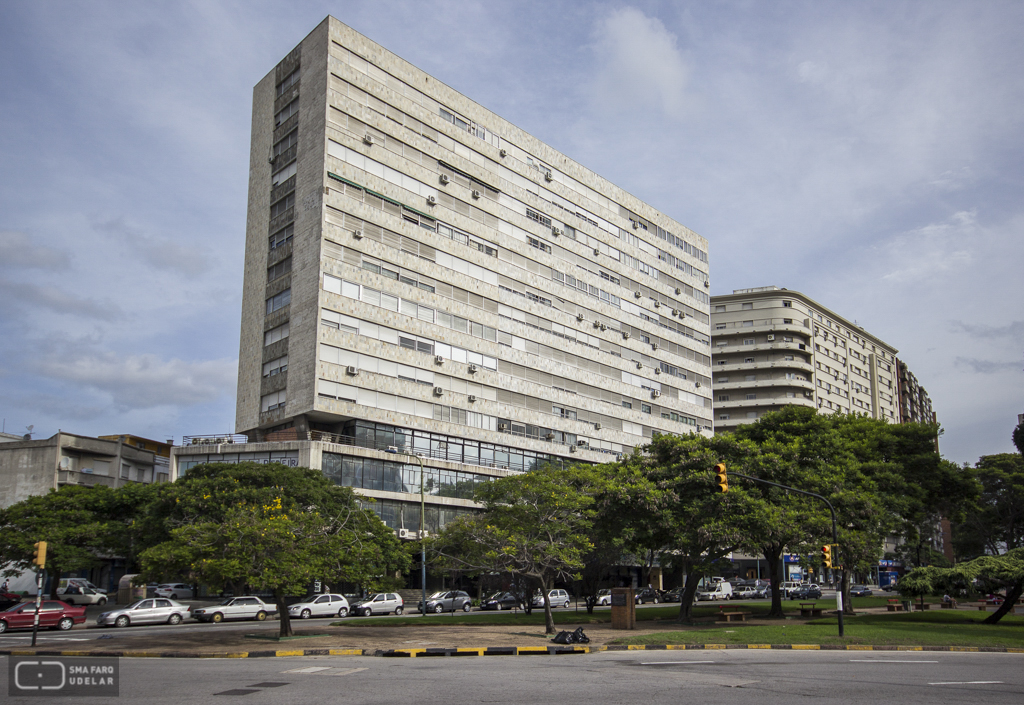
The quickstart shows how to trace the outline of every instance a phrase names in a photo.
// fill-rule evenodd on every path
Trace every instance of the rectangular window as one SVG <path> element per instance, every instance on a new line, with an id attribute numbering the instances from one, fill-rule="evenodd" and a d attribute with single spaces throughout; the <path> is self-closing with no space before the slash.
<path id="1" fill-rule="evenodd" d="M 742 303 L 741 308 L 743 310 L 750 310 L 754 307 L 752 303 Z"/>
<path id="2" fill-rule="evenodd" d="M 273 148 L 273 156 L 276 157 L 297 144 L 297 129 L 292 131 L 286 136 L 276 143 Z"/>
<path id="3" fill-rule="evenodd" d="M 720 324 L 716 324 L 716 330 L 723 330 L 726 328 L 726 324 L 722 323 L 718 323 Z"/>
<path id="4" fill-rule="evenodd" d="M 546 252 L 550 254 L 552 250 L 551 251 L 551 246 L 535 238 L 529 237 L 528 240 L 528 244 L 532 247 L 539 249 Z"/>
<path id="5" fill-rule="evenodd" d="M 783 307 L 791 308 L 792 307 L 792 303 L 793 302 L 784 300 L 782 303 Z"/>
<path id="6" fill-rule="evenodd" d="M 715 307 L 715 311 L 716 313 L 721 312 L 725 312 L 726 310 L 726 306 L 724 305 L 716 305 Z"/>
<path id="7" fill-rule="evenodd" d="M 278 341 L 289 337 L 289 324 L 287 322 L 264 333 L 264 345 L 266 346 Z"/>
<path id="8" fill-rule="evenodd" d="M 720 414 L 719 417 L 720 420 L 729 420 L 730 418 L 730 414 Z"/>
<path id="9" fill-rule="evenodd" d="M 291 268 L 292 259 L 290 256 L 267 269 L 267 279 L 268 283 L 290 272 Z"/>
<path id="10" fill-rule="evenodd" d="M 274 312 L 290 304 L 291 293 L 289 288 L 274 296 L 266 300 L 266 313 L 269 314 Z"/>
<path id="11" fill-rule="evenodd" d="M 299 80 L 300 73 L 300 69 L 297 67 L 277 85 L 277 97 L 281 96 L 295 83 Z"/>
<path id="12" fill-rule="evenodd" d="M 284 389 L 280 391 L 271 393 L 261 397 L 261 412 L 271 411 L 278 408 L 284 407 L 286 400 L 286 394 Z"/>
<path id="13" fill-rule="evenodd" d="M 746 394 L 746 400 L 756 400 L 757 396 L 756 393 L 749 393 L 751 394 Z"/>
<path id="14" fill-rule="evenodd" d="M 275 117 L 275 127 L 278 127 L 293 115 L 297 114 L 299 107 L 299 103 L 298 98 L 296 98 L 278 112 Z"/>
<path id="15" fill-rule="evenodd" d="M 718 401 L 721 402 L 728 402 L 730 399 L 729 395 L 719 395 L 718 397 Z"/>
<path id="16" fill-rule="evenodd" d="M 286 355 L 263 364 L 263 377 L 270 377 L 281 373 L 287 371 L 288 359 L 287 355 Z"/>
<path id="17" fill-rule="evenodd" d="M 288 195 L 274 203 L 271 207 L 271 219 L 278 217 L 294 207 L 295 197 L 294 191 L 288 194 Z"/>
<path id="18" fill-rule="evenodd" d="M 641 409 L 642 413 L 649 414 L 653 413 L 652 412 L 652 406 L 644 403 L 641 403 Z"/>
<path id="19" fill-rule="evenodd" d="M 754 324 L 753 320 L 747 320 L 742 322 L 742 327 L 752 327 Z"/>
<path id="20" fill-rule="evenodd" d="M 756 381 L 756 374 L 752 374 L 750 375 L 745 375 L 745 381 Z"/>
<path id="21" fill-rule="evenodd" d="M 269 249 L 272 250 L 285 244 L 292 241 L 294 229 L 294 224 L 289 224 L 287 227 L 270 236 L 269 241 Z"/>
<path id="22" fill-rule="evenodd" d="M 747 357 L 749 358 L 744 358 L 744 363 L 752 363 L 754 362 L 754 358 L 752 357 Z"/>
<path id="23" fill-rule="evenodd" d="M 530 219 L 535 221 L 546 227 L 551 227 L 552 221 L 550 218 L 527 207 L 526 212 L 526 216 Z"/>

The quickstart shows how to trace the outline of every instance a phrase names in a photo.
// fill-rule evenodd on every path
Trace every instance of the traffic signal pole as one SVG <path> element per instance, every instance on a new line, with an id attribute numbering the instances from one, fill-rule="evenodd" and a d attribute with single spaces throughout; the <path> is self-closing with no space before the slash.
<path id="1" fill-rule="evenodd" d="M 836 516 L 833 506 L 826 498 L 820 495 L 793 487 L 737 473 L 731 471 L 731 475 L 742 478 L 761 484 L 768 485 L 816 498 L 824 502 L 830 510 L 832 526 L 832 543 L 838 545 L 838 540 Z M 840 572 L 839 588 L 836 593 L 838 621 L 838 634 L 840 638 L 844 636 L 843 603 L 842 587 L 844 580 L 845 567 L 841 567 Z"/>
<path id="2" fill-rule="evenodd" d="M 45 565 L 47 545 L 45 541 L 34 543 L 33 563 L 37 566 L 37 585 L 36 608 L 33 621 L 33 628 L 31 646 L 35 648 L 36 644 L 42 598 L 43 583 L 45 571 Z"/>

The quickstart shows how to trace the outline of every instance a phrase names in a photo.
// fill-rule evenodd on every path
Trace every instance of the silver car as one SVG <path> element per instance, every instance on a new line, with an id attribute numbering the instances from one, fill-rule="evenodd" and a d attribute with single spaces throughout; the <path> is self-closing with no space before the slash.
<path id="1" fill-rule="evenodd" d="M 265 603 L 258 597 L 252 596 L 242 596 L 244 597 L 227 598 L 218 605 L 193 610 L 192 616 L 201 621 L 209 621 L 217 623 L 226 620 L 241 620 L 250 619 L 263 622 L 269 615 L 276 614 L 277 610 L 276 605 Z"/>
<path id="2" fill-rule="evenodd" d="M 307 619 L 314 617 L 347 617 L 350 610 L 349 601 L 341 594 L 326 594 L 317 596 L 312 596 L 299 603 L 289 606 L 289 616 Z"/>
<path id="3" fill-rule="evenodd" d="M 138 601 L 126 607 L 102 613 L 97 619 L 97 625 L 106 626 L 127 627 L 133 625 L 161 623 L 177 625 L 190 616 L 190 607 L 172 600 L 164 598 L 151 598 Z"/>
<path id="4" fill-rule="evenodd" d="M 191 585 L 180 583 L 174 583 L 170 584 L 161 584 L 155 589 L 155 597 L 168 597 L 172 599 L 193 599 L 193 591 Z"/>
<path id="5" fill-rule="evenodd" d="M 108 600 L 106 595 L 97 591 L 90 587 L 73 584 L 67 587 L 61 597 L 63 601 L 69 604 L 88 605 L 94 604 L 101 605 L 105 605 Z"/>
<path id="6" fill-rule="evenodd" d="M 379 593 L 360 602 L 353 606 L 352 611 L 355 615 L 371 616 L 374 614 L 386 614 L 393 613 L 397 615 L 402 615 L 404 608 L 404 601 L 402 597 L 396 593 Z"/>

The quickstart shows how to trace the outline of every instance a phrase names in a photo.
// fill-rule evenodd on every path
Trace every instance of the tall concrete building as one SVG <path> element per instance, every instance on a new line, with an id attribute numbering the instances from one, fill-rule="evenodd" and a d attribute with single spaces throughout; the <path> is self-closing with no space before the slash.
<path id="1" fill-rule="evenodd" d="M 858 413 L 896 423 L 902 421 L 899 399 L 896 349 L 856 324 L 798 292 L 772 286 L 735 290 L 733 294 L 712 297 L 712 306 L 715 430 L 730 430 L 740 424 L 752 422 L 765 413 L 793 403 L 818 409 L 823 412 Z"/>
<path id="2" fill-rule="evenodd" d="M 935 422 L 936 418 L 929 395 L 903 360 L 897 359 L 900 418 L 901 422 L 910 422 L 931 423 Z"/>
<path id="3" fill-rule="evenodd" d="M 654 431 L 679 434 L 712 431 L 707 240 L 329 16 L 255 87 L 236 426 L 244 446 L 200 438 L 173 453 L 175 471 L 211 458 L 278 459 L 315 467 L 377 500 L 375 507 L 394 528 L 419 524 L 404 511 L 419 500 L 417 465 L 399 452 L 424 455 L 432 503 L 468 510 L 471 484 L 547 462 L 606 461 L 648 440 Z"/>

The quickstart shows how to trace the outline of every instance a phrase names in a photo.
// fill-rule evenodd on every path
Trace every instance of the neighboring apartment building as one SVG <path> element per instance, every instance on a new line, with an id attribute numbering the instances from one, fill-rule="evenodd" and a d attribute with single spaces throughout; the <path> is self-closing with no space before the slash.
<path id="1" fill-rule="evenodd" d="M 859 326 L 800 293 L 772 286 L 735 290 L 733 294 L 712 297 L 714 402 L 716 431 L 727 431 L 789 404 L 813 407 L 825 412 L 858 413 L 896 423 L 901 420 L 896 349 Z"/>
<path id="2" fill-rule="evenodd" d="M 329 16 L 255 87 L 236 427 L 246 438 L 192 439 L 172 453 L 172 472 L 185 471 L 201 459 L 247 457 L 267 462 L 286 452 L 289 462 L 316 467 L 378 500 L 375 507 L 396 530 L 412 505 L 418 514 L 418 466 L 387 451 L 423 453 L 437 483 L 431 501 L 441 505 L 478 481 L 552 461 L 607 461 L 647 441 L 655 433 L 711 433 L 709 284 L 706 240 Z M 254 441 L 242 446 L 217 441 Z"/>
<path id="3" fill-rule="evenodd" d="M 936 422 L 936 416 L 929 396 L 926 391 L 919 383 L 916 377 L 909 369 L 904 361 L 897 359 L 900 421 L 904 423 L 910 422 L 931 423 Z"/>

